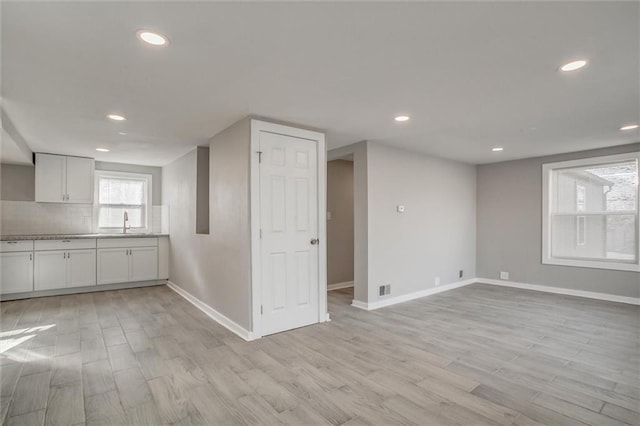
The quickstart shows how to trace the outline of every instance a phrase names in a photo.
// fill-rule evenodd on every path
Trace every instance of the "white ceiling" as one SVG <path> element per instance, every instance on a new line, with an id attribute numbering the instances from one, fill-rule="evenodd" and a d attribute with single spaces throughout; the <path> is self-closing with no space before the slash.
<path id="1" fill-rule="evenodd" d="M 638 131 L 619 132 L 620 125 L 640 120 L 639 2 L 328 3 L 2 2 L 2 105 L 32 150 L 92 156 L 100 160 L 162 166 L 246 115 L 253 114 L 327 130 L 330 149 L 365 139 L 472 163 L 483 163 L 630 143 L 639 141 Z M 154 48 L 137 41 L 135 33 L 140 27 L 156 30 L 169 36 L 171 43 L 167 48 Z M 575 58 L 588 58 L 588 67 L 569 75 L 556 72 L 558 66 Z M 104 117 L 112 112 L 126 114 L 127 122 L 113 123 Z M 395 123 L 393 117 L 400 112 L 412 116 L 408 123 Z M 504 153 L 491 153 L 490 147 L 504 146 Z M 96 153 L 95 147 L 110 147 L 110 153 Z"/>

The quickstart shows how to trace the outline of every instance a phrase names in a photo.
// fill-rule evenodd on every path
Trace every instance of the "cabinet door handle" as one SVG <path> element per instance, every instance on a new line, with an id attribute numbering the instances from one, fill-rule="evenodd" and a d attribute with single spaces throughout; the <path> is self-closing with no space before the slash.
<path id="1" fill-rule="evenodd" d="M 70 252 L 67 252 L 67 259 L 70 259 Z"/>
<path id="2" fill-rule="evenodd" d="M 30 256 L 29 260 L 32 261 L 33 260 L 33 256 L 31 253 Z"/>
<path id="3" fill-rule="evenodd" d="M 66 252 L 63 252 L 63 258 L 66 259 Z"/>
<path id="4" fill-rule="evenodd" d="M 19 242 L 15 241 L 8 241 L 7 244 L 16 244 Z"/>

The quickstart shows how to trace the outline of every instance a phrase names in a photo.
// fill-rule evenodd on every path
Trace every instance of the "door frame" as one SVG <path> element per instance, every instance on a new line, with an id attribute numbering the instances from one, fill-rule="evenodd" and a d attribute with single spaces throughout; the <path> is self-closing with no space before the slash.
<path id="1" fill-rule="evenodd" d="M 261 266 L 262 262 L 261 255 L 260 222 L 261 218 L 260 193 L 259 140 L 260 132 L 267 132 L 304 139 L 316 142 L 317 151 L 318 195 L 318 238 L 320 242 L 318 253 L 318 323 L 330 321 L 327 305 L 327 290 L 326 215 L 326 152 L 325 135 L 319 132 L 282 125 L 255 119 L 251 119 L 250 160 L 250 212 L 251 246 L 251 297 L 252 329 L 250 335 L 250 340 L 262 338 L 262 316 L 261 312 L 262 298 Z"/>

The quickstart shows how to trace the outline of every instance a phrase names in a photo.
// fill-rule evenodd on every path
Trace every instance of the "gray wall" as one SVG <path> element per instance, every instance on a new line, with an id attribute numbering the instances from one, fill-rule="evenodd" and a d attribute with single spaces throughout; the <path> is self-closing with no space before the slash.
<path id="1" fill-rule="evenodd" d="M 34 166 L 24 165 L 0 164 L 0 200 L 11 201 L 35 201 L 35 170 Z"/>
<path id="2" fill-rule="evenodd" d="M 196 232 L 199 234 L 209 234 L 209 229 L 210 223 L 209 219 L 210 215 L 209 197 L 210 175 L 209 171 L 210 153 L 209 147 L 202 147 L 200 146 L 196 148 L 197 163 L 196 167 Z"/>
<path id="3" fill-rule="evenodd" d="M 95 161 L 95 170 L 116 171 L 133 173 L 152 174 L 152 205 L 162 205 L 162 167 L 145 166 L 130 164 Z"/>
<path id="4" fill-rule="evenodd" d="M 210 234 L 196 234 L 196 174 L 197 156 L 194 150 L 163 168 L 163 201 L 170 206 L 170 225 L 171 233 L 170 280 L 182 288 L 247 330 L 251 330 L 251 288 L 250 273 L 251 267 L 249 197 L 250 119 L 244 119 L 210 139 Z"/>
<path id="5" fill-rule="evenodd" d="M 369 260 L 368 195 L 368 146 L 369 142 L 363 141 L 347 146 L 329 151 L 327 155 L 328 160 L 332 160 L 347 156 L 351 156 L 353 161 L 354 213 L 354 300 L 366 303 L 368 302 L 369 270 Z"/>
<path id="6" fill-rule="evenodd" d="M 327 209 L 331 214 L 331 220 L 327 220 L 327 279 L 329 284 L 349 282 L 354 280 L 354 170 L 352 161 L 337 160 L 328 162 L 327 167 Z"/>
<path id="7" fill-rule="evenodd" d="M 639 151 L 640 143 L 618 147 L 485 165 L 477 166 L 477 226 L 478 230 L 477 255 L 478 277 L 498 279 L 500 271 L 510 272 L 510 281 L 587 291 L 599 292 L 630 297 L 640 297 L 640 273 L 549 265 L 542 264 L 542 164 L 547 163 Z"/>
<path id="8" fill-rule="evenodd" d="M 389 296 L 379 296 L 378 286 L 391 283 L 391 297 L 398 296 L 435 287 L 435 278 L 439 276 L 441 285 L 452 283 L 476 276 L 476 173 L 475 166 L 423 155 L 369 142 L 368 149 L 369 283 L 368 303 L 374 302 Z M 397 213 L 397 205 L 405 205 L 405 213 Z M 459 278 L 458 273 L 462 268 L 465 277 Z"/>
<path id="9" fill-rule="evenodd" d="M 0 200 L 11 201 L 35 201 L 35 167 L 26 165 L 20 165 L 0 164 Z M 119 171 L 124 172 L 152 174 L 152 201 L 153 205 L 158 205 L 162 204 L 162 168 L 155 167 L 96 161 L 95 166 L 96 170 Z"/>

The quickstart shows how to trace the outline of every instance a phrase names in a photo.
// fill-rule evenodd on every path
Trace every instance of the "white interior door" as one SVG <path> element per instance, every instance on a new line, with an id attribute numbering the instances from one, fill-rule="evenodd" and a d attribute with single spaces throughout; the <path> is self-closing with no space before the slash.
<path id="1" fill-rule="evenodd" d="M 318 266 L 319 262 L 318 235 L 318 179 L 317 142 L 309 140 L 261 131 L 259 141 L 261 154 L 260 171 L 260 202 L 262 309 L 262 334 L 267 335 L 319 322 L 319 287 Z"/>

